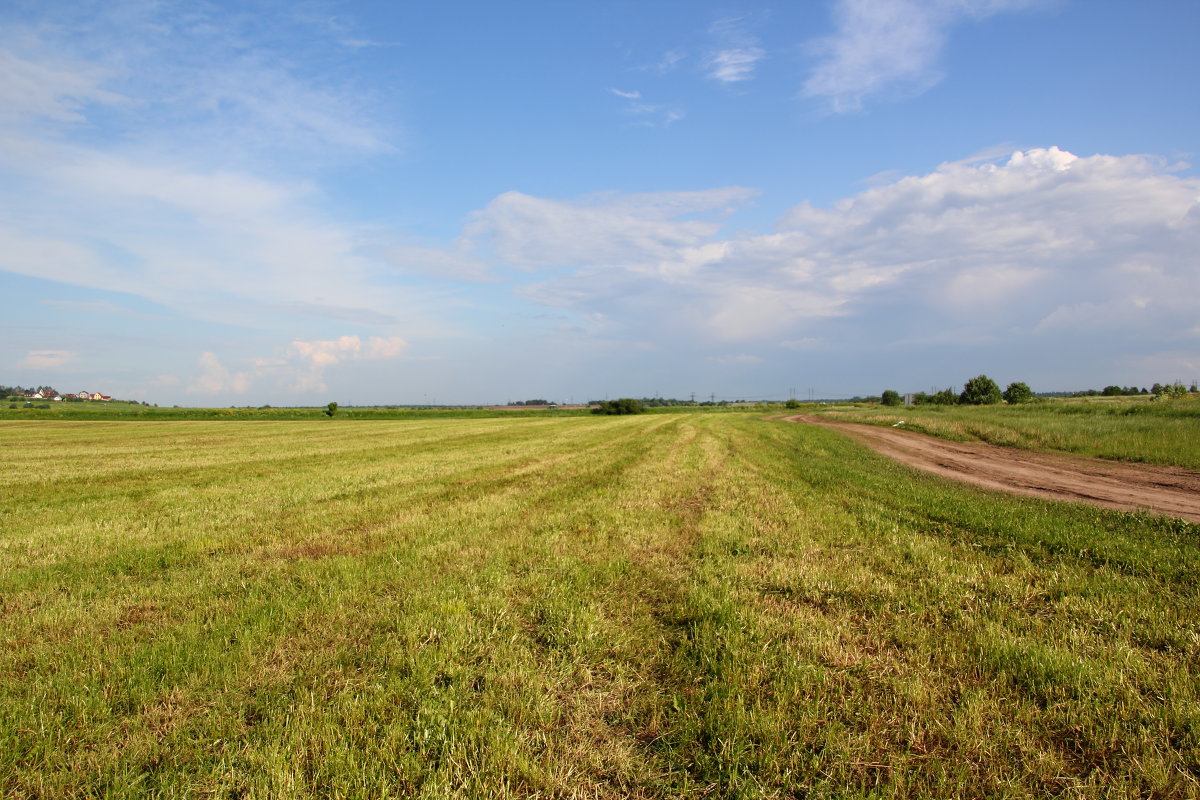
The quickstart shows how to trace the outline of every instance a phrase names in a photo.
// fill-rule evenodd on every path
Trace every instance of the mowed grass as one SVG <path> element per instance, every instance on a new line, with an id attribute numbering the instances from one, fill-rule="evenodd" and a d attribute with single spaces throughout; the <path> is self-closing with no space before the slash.
<path id="1" fill-rule="evenodd" d="M 1200 790 L 1200 529 L 1182 522 L 983 493 L 900 468 L 827 429 L 735 414 L 665 414 L 636 417 L 378 422 L 5 423 L 0 434 L 0 793 L 7 797 L 613 797 L 1195 797 Z"/>
<path id="2" fill-rule="evenodd" d="M 1200 470 L 1200 394 L 1175 400 L 1155 402 L 1146 398 L 1060 398 L 1013 406 L 918 406 L 898 408 L 835 408 L 823 413 L 835 418 L 889 426 L 904 419 L 905 427 L 956 441 L 978 440 L 994 444 L 1029 449 L 1066 452 L 1118 460 L 1178 466 Z"/>

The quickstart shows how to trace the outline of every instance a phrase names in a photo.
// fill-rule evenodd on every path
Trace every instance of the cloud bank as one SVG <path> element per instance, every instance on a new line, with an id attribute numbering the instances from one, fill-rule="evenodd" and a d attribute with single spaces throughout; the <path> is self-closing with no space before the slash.
<path id="1" fill-rule="evenodd" d="M 810 347 L 833 325 L 847 338 L 922 341 L 948 330 L 956 337 L 995 338 L 1016 330 L 1032 333 L 1086 329 L 1183 339 L 1194 336 L 1195 297 L 1200 296 L 1200 184 L 1161 159 L 1145 156 L 1077 156 L 1054 147 L 1014 153 L 1003 162 L 948 162 L 933 172 L 874 187 L 825 209 L 800 204 L 784 214 L 770 234 L 722 235 L 719 210 L 747 201 L 753 193 L 739 188 L 679 196 L 612 197 L 579 203 L 504 195 L 476 216 L 471 229 L 492 239 L 495 258 L 523 269 L 557 272 L 520 290 L 529 299 L 669 339 L 671 329 L 714 342 L 757 342 Z"/>

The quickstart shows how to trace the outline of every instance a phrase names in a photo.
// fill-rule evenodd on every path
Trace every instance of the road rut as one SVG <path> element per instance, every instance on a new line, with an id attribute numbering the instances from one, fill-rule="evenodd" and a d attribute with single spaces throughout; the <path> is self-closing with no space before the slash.
<path id="1" fill-rule="evenodd" d="M 802 415 L 788 418 L 793 422 L 819 425 L 840 431 L 880 453 L 919 469 L 976 485 L 1021 495 L 1086 503 L 1119 510 L 1144 510 L 1200 523 L 1200 474 L 1180 468 L 1123 463 L 1070 455 L 1035 452 L 977 442 L 954 442 L 910 431 L 834 420 L 814 415 Z"/>

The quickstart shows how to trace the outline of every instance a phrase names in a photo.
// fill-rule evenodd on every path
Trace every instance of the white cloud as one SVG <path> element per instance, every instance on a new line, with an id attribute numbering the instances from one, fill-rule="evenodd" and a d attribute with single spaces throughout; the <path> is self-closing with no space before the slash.
<path id="1" fill-rule="evenodd" d="M 465 230 L 467 237 L 491 252 L 492 258 L 506 266 L 527 270 L 582 265 L 618 265 L 634 270 L 658 271 L 661 262 L 673 262 L 687 249 L 702 244 L 719 230 L 720 222 L 707 219 L 678 219 L 683 216 L 729 213 L 755 195 L 753 190 L 736 187 L 703 191 L 651 193 L 634 195 L 599 195 L 577 202 L 543 199 L 517 192 L 503 193 L 482 210 L 472 215 Z"/>
<path id="2" fill-rule="evenodd" d="M 116 93 L 99 88 L 109 74 L 107 70 L 93 65 L 67 63 L 57 59 L 29 60 L 21 57 L 10 50 L 0 49 L 0 121 L 21 123 L 43 119 L 66 123 L 79 123 L 84 121 L 83 107 L 91 103 L 119 104 L 127 100 Z"/>
<path id="3" fill-rule="evenodd" d="M 343 336 L 333 340 L 292 341 L 286 351 L 287 360 L 281 365 L 265 364 L 263 372 L 272 372 L 290 384 L 289 390 L 305 392 L 325 391 L 327 387 L 324 378 L 325 368 L 351 361 L 396 359 L 407 350 L 407 342 L 399 337 L 370 337 L 364 340 L 357 336 Z M 291 366 L 292 360 L 300 360 L 300 367 Z"/>
<path id="4" fill-rule="evenodd" d="M 123 126 L 122 139 L 142 149 L 248 166 L 269 161 L 291 165 L 298 159 L 329 161 L 348 155 L 395 152 L 400 128 L 385 115 L 391 106 L 357 88 L 348 76 L 353 59 L 327 57 L 341 36 L 321 20 L 285 10 L 272 15 L 269 27 L 256 27 L 254 15 L 229 15 L 199 4 L 146 3 L 135 0 L 114 0 L 99 5 L 51 4 L 42 8 L 37 26 L 9 19 L 0 35 L 0 121 L 23 128 L 39 124 L 87 132 L 91 106 L 110 106 L 104 127 Z"/>
<path id="5" fill-rule="evenodd" d="M 275 356 L 245 359 L 246 368 L 239 370 L 228 369 L 213 352 L 204 352 L 198 362 L 199 374 L 192 379 L 188 389 L 192 393 L 213 395 L 230 394 L 244 394 L 251 390 L 258 392 L 314 393 L 327 391 L 325 372 L 329 367 L 354 362 L 396 359 L 403 355 L 408 347 L 407 341 L 398 337 L 366 337 L 350 335 L 328 340 L 293 340 Z"/>
<path id="6" fill-rule="evenodd" d="M 370 337 L 364 341 L 357 336 L 343 336 L 334 340 L 292 341 L 288 351 L 309 362 L 316 367 L 330 366 L 346 360 L 375 359 L 385 359 L 399 357 L 407 347 L 407 343 L 399 337 Z"/>
<path id="7" fill-rule="evenodd" d="M 674 70 L 688 55 L 683 51 L 674 49 L 665 52 L 659 60 L 653 64 L 636 68 L 645 71 L 650 71 L 660 75 L 664 75 Z"/>
<path id="8" fill-rule="evenodd" d="M 641 331 L 640 339 L 683 332 L 721 341 L 771 341 L 802 349 L 830 338 L 822 329 L 837 330 L 843 341 L 852 338 L 932 342 L 945 330 L 957 341 L 994 341 L 1017 330 L 1034 337 L 1065 329 L 1100 328 L 1111 332 L 1173 335 L 1194 325 L 1200 282 L 1200 183 L 1154 157 L 1100 155 L 1082 158 L 1053 147 L 1015 153 L 1003 162 L 950 162 L 929 173 L 870 188 L 823 210 L 803 204 L 784 215 L 774 233 L 722 237 L 719 218 L 694 216 L 698 207 L 714 209 L 749 198 L 745 189 L 695 195 L 692 203 L 613 196 L 590 202 L 551 201 L 522 195 L 500 197 L 475 220 L 476 234 L 491 236 L 496 259 L 516 267 L 558 270 L 521 290 L 528 299 L 581 313 L 602 313 L 610 324 Z"/>
<path id="9" fill-rule="evenodd" d="M 752 79 L 757 64 L 765 55 L 765 51 L 757 47 L 723 49 L 715 52 L 706 60 L 706 64 L 708 77 L 723 83 L 735 83 Z"/>
<path id="10" fill-rule="evenodd" d="M 214 395 L 219 394 L 244 394 L 250 385 L 250 375 L 246 372 L 232 372 L 222 364 L 216 355 L 211 352 L 204 352 L 198 360 L 200 372 L 194 379 L 189 387 L 189 391 L 193 393 Z"/>
<path id="11" fill-rule="evenodd" d="M 23 368 L 49 370 L 59 369 L 69 365 L 75 360 L 76 356 L 74 352 L 66 350 L 30 350 L 23 359 L 16 364 L 18 368 Z"/>
<path id="12" fill-rule="evenodd" d="M 683 118 L 685 114 L 680 108 L 660 103 L 644 102 L 640 91 L 624 91 L 610 88 L 611 93 L 628 101 L 623 106 L 622 110 L 624 114 L 637 118 L 633 125 L 648 127 L 666 127 Z"/>
<path id="13" fill-rule="evenodd" d="M 803 87 L 807 96 L 827 99 L 835 112 L 861 109 L 865 99 L 889 92 L 920 94 L 942 79 L 938 64 L 943 46 L 950 30 L 964 20 L 985 18 L 994 14 L 1035 5 L 1040 0 L 837 0 L 834 7 L 835 34 L 809 44 L 819 61 Z"/>
<path id="14" fill-rule="evenodd" d="M 757 65 L 766 55 L 765 50 L 758 46 L 757 39 L 746 32 L 744 28 L 745 20 L 739 17 L 718 20 L 710 26 L 709 31 L 717 42 L 716 47 L 712 49 L 703 61 L 707 77 L 725 84 L 737 83 L 752 79 Z"/>

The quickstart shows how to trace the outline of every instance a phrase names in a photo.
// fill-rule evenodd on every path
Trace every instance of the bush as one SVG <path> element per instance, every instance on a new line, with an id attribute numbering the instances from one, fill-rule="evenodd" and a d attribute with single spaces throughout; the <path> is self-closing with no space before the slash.
<path id="1" fill-rule="evenodd" d="M 1185 397 L 1188 393 L 1188 390 L 1181 382 L 1177 381 L 1172 384 L 1167 384 L 1161 385 L 1156 383 L 1154 386 L 1154 400 L 1168 400 Z"/>
<path id="2" fill-rule="evenodd" d="M 801 403 L 794 398 L 791 398 L 785 402 L 785 407 L 789 409 L 795 409 L 801 407 Z"/>
<path id="3" fill-rule="evenodd" d="M 338 404 L 335 402 L 330 402 L 327 406 L 323 413 L 327 416 L 331 418 L 337 413 L 338 408 Z"/>
<path id="4" fill-rule="evenodd" d="M 997 384 L 987 376 L 982 374 L 966 382 L 962 393 L 959 397 L 959 403 L 974 405 L 997 404 L 1003 400 L 1002 394 Z"/>
<path id="5" fill-rule="evenodd" d="M 898 392 L 889 389 L 884 391 L 881 396 L 881 404 L 885 406 L 901 406 L 902 400 Z"/>
<path id="6" fill-rule="evenodd" d="M 928 402 L 937 405 L 953 405 L 957 403 L 959 399 L 951 388 L 947 388 L 928 397 Z"/>
<path id="7" fill-rule="evenodd" d="M 622 398 L 615 400 L 601 402 L 597 407 L 592 409 L 592 413 L 606 415 L 640 414 L 644 412 L 645 408 L 642 403 L 635 399 L 631 398 Z"/>
<path id="8" fill-rule="evenodd" d="M 1033 394 L 1028 385 L 1023 382 L 1012 382 L 1005 390 L 1003 394 L 1004 400 L 1010 404 L 1016 404 L 1028 402 L 1032 400 Z"/>

